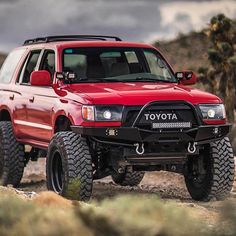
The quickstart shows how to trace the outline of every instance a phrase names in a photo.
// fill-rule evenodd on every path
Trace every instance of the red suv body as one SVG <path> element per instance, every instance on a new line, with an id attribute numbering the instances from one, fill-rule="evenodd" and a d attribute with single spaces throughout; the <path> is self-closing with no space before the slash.
<path id="1" fill-rule="evenodd" d="M 115 41 L 107 41 L 101 36 L 61 36 L 55 37 L 40 38 L 26 41 L 24 46 L 17 48 L 10 53 L 3 66 L 0 75 L 0 120 L 11 122 L 15 138 L 18 143 L 32 146 L 30 153 L 26 155 L 28 159 L 38 157 L 41 150 L 48 150 L 49 145 L 56 133 L 65 132 L 72 132 L 87 140 L 92 159 L 96 159 L 98 147 L 104 157 L 96 165 L 97 177 L 93 173 L 93 179 L 109 175 L 113 171 L 122 176 L 131 168 L 133 173 L 143 171 L 164 169 L 182 172 L 185 168 L 188 157 L 199 155 L 206 145 L 223 139 L 229 131 L 230 125 L 226 124 L 225 112 L 221 99 L 214 95 L 185 85 L 194 83 L 195 75 L 189 71 L 175 73 L 168 63 L 157 49 L 147 44 L 124 42 L 114 36 Z M 110 160 L 111 150 L 115 151 L 114 160 Z M 59 187 L 52 190 L 63 194 Z M 120 180 L 113 176 L 114 181 L 118 184 Z M 204 198 L 195 196 L 196 200 Z M 122 151 L 122 157 L 118 155 Z"/>

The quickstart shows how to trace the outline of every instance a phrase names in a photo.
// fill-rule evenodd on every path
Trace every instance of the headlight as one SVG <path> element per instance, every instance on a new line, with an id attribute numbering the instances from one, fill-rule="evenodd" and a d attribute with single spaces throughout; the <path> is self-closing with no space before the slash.
<path id="1" fill-rule="evenodd" d="M 222 104 L 200 104 L 199 107 L 201 111 L 203 118 L 204 119 L 221 120 L 226 118 L 226 114 L 224 105 Z"/>
<path id="2" fill-rule="evenodd" d="M 122 115 L 123 106 L 118 105 L 106 106 L 94 106 L 88 105 L 90 106 L 84 105 L 82 108 L 82 113 L 83 119 L 87 120 L 88 121 L 121 121 Z"/>

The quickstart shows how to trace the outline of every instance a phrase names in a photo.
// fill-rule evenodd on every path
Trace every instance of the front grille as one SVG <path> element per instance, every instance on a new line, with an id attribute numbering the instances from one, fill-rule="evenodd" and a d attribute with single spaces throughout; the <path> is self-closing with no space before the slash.
<path id="1" fill-rule="evenodd" d="M 165 103 L 161 104 L 159 103 L 147 107 L 144 111 L 143 114 L 163 113 L 174 114 L 178 117 L 178 120 L 174 121 L 153 121 L 152 124 L 147 122 L 143 121 L 143 118 L 138 119 L 136 126 L 143 129 L 165 129 L 165 128 L 169 129 L 173 128 L 174 129 L 180 129 L 184 128 L 197 127 L 198 123 L 197 118 L 193 109 L 189 104 L 184 104 L 186 103 L 180 104 L 169 104 Z M 123 118 L 122 126 L 126 127 L 130 127 L 133 124 L 139 113 L 142 108 L 141 106 L 135 106 L 133 107 L 126 107 L 124 111 Z"/>

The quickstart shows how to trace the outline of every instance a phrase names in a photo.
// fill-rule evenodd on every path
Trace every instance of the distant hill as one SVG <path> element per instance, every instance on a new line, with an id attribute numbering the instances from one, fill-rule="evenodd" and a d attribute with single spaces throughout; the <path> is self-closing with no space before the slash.
<path id="1" fill-rule="evenodd" d="M 161 42 L 157 42 L 153 45 L 160 49 L 163 54 L 169 62 L 173 67 L 175 71 L 179 70 L 188 69 L 197 72 L 198 68 L 202 66 L 206 66 L 210 63 L 208 61 L 208 57 L 207 53 L 210 46 L 210 43 L 206 35 L 202 32 L 192 32 L 186 35 L 180 34 L 177 38 L 171 41 Z"/>

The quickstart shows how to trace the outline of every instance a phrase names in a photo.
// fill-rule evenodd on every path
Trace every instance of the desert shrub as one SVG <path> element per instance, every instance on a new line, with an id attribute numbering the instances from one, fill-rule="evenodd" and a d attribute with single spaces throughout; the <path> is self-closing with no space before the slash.
<path id="1" fill-rule="evenodd" d="M 96 209 L 92 208 L 87 209 L 82 207 L 77 208 L 76 213 L 78 217 L 83 219 L 85 224 L 94 232 L 96 236 L 100 236 L 107 232 L 107 235 L 116 235 L 139 236 L 177 235 L 189 235 L 189 231 L 193 235 L 206 235 L 207 227 L 201 225 L 197 222 L 188 214 L 187 210 L 180 207 L 173 203 L 165 203 L 157 197 L 124 196 L 123 196 L 116 198 L 102 201 Z"/>
<path id="2" fill-rule="evenodd" d="M 70 209 L 66 211 L 62 209 L 53 207 L 40 207 L 33 203 L 20 198 L 13 194 L 1 193 L 0 200 L 0 234 L 3 236 L 22 235 L 29 236 L 33 236 L 41 235 L 39 236 L 53 235 L 57 236 L 68 235 L 78 235 L 79 231 L 81 236 L 87 236 L 91 235 L 89 231 L 78 218 L 74 217 L 74 212 Z"/>
<path id="3" fill-rule="evenodd" d="M 235 121 L 234 114 L 235 105 L 236 77 L 236 72 L 235 68 L 236 62 L 235 39 L 236 35 L 235 24 L 231 19 L 222 14 L 219 14 L 213 17 L 212 16 L 209 26 L 205 31 L 211 44 L 210 48 L 208 50 L 208 58 L 211 65 L 207 70 L 201 70 L 199 78 L 202 83 L 208 87 L 206 87 L 209 91 L 218 95 L 225 103 L 227 116 L 229 121 L 233 123 Z"/>
<path id="4" fill-rule="evenodd" d="M 211 226 L 206 222 L 201 221 L 200 217 L 193 217 L 193 212 L 186 207 L 179 206 L 175 203 L 166 202 L 154 196 L 122 196 L 111 199 L 107 199 L 100 202 L 92 202 L 88 204 L 75 201 L 73 202 L 66 200 L 52 192 L 45 192 L 41 194 L 33 200 L 26 200 L 14 193 L 14 191 L 0 188 L 0 235 L 6 236 L 19 235 L 29 236 L 54 235 L 61 236 L 66 235 L 93 236 L 101 236 L 105 235 L 110 236 L 150 236 L 193 235 L 236 235 L 236 202 L 229 202 L 225 204 L 219 222 Z"/>

